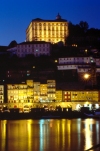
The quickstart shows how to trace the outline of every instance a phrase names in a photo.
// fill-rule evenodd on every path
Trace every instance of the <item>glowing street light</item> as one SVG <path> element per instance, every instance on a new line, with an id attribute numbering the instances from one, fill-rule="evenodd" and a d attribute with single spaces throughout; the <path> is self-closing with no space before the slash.
<path id="1" fill-rule="evenodd" d="M 91 75 L 89 73 L 85 73 L 83 76 L 84 81 L 85 83 L 85 87 L 89 86 L 89 85 L 91 81 L 90 82 L 91 78 Z"/>
<path id="2" fill-rule="evenodd" d="M 90 78 L 90 74 L 86 73 L 84 75 L 84 79 L 87 80 Z"/>

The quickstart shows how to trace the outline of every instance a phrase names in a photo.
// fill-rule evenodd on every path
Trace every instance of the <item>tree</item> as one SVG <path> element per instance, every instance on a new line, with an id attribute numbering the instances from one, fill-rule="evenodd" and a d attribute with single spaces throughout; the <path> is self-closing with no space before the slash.
<path id="1" fill-rule="evenodd" d="M 9 47 L 11 48 L 16 46 L 17 44 L 17 43 L 14 39 L 13 42 L 12 40 L 8 46 Z"/>
<path id="2" fill-rule="evenodd" d="M 83 21 L 80 21 L 79 25 L 81 29 L 82 29 L 84 33 L 86 33 L 89 27 L 88 23 Z"/>

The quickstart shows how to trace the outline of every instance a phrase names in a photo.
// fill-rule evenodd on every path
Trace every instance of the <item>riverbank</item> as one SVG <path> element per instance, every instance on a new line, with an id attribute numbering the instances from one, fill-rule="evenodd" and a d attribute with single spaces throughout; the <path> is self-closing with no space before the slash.
<path id="1" fill-rule="evenodd" d="M 48 112 L 37 112 L 23 113 L 13 112 L 15 113 L 8 112 L 0 113 L 0 119 L 2 120 L 6 120 L 7 118 L 7 120 L 22 119 L 60 119 L 67 118 L 65 119 L 76 118 L 87 118 L 87 117 L 83 112 L 73 111 L 66 112 L 58 111 L 52 111 L 54 112 L 50 111 L 46 111 Z"/>

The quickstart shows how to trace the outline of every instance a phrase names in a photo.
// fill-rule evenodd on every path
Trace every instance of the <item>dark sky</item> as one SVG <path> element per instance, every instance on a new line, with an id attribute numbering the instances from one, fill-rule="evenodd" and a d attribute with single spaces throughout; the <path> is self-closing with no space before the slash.
<path id="1" fill-rule="evenodd" d="M 2 45 L 7 46 L 12 40 L 16 40 L 18 44 L 19 43 L 25 41 L 26 37 L 26 35 L 25 31 L 32 19 L 37 18 L 48 19 L 55 19 L 58 13 L 60 14 L 62 18 L 68 20 L 66 21 L 71 22 L 74 24 L 79 24 L 80 21 L 85 21 L 89 24 L 89 28 L 96 28 L 100 29 L 100 0 L 49 0 L 51 1 L 47 0 L 0 0 L 0 45 Z"/>

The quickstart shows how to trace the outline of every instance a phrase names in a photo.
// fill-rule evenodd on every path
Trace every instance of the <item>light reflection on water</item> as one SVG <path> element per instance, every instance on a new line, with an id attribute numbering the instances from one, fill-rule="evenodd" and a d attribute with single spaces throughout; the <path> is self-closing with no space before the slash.
<path id="1" fill-rule="evenodd" d="M 12 151 L 10 150 L 17 151 L 44 151 L 83 151 L 99 143 L 100 141 L 100 123 L 99 119 L 50 119 L 42 119 L 40 120 L 7 120 L 1 120 L 0 123 L 0 151 Z M 96 151 L 100 151 L 99 147 Z"/>
<path id="2" fill-rule="evenodd" d="M 83 130 L 85 139 L 85 149 L 90 148 L 92 145 L 93 147 L 93 142 L 92 135 L 93 131 L 92 128 L 93 120 L 91 119 L 86 119 L 84 123 L 84 127 L 85 126 Z"/>

